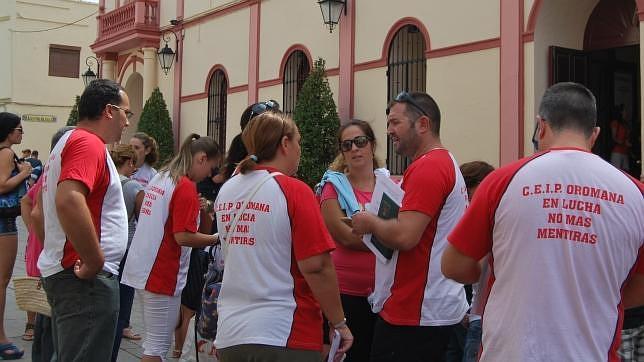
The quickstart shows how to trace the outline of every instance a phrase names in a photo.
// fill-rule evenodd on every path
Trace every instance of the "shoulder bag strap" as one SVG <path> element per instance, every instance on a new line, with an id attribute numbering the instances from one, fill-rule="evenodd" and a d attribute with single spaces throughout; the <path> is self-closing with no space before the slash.
<path id="1" fill-rule="evenodd" d="M 274 177 L 278 175 L 282 175 L 282 172 L 273 172 L 263 177 L 254 187 L 246 200 L 242 205 L 242 208 L 238 210 L 234 219 L 233 219 L 227 232 L 224 230 L 225 235 L 222 236 L 222 233 L 220 233 L 220 237 L 224 259 L 225 260 L 227 255 L 227 251 L 228 245 L 227 239 L 228 235 L 232 233 L 238 222 L 242 214 L 247 208 L 248 204 L 258 191 L 265 182 Z"/>

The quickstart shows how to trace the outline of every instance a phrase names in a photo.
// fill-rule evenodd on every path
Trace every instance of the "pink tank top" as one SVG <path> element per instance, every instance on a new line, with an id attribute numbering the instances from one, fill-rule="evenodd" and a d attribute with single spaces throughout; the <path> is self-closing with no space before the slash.
<path id="1" fill-rule="evenodd" d="M 336 250 L 332 252 L 332 257 L 335 265 L 340 291 L 343 294 L 355 296 L 367 296 L 373 292 L 375 276 L 375 256 L 369 251 L 362 251 L 346 248 L 336 241 Z M 324 186 L 320 198 L 320 203 L 326 200 L 338 198 L 337 192 L 331 183 L 327 182 Z M 358 190 L 354 188 L 353 190 L 359 204 L 364 205 L 371 201 L 372 192 L 366 192 Z"/>

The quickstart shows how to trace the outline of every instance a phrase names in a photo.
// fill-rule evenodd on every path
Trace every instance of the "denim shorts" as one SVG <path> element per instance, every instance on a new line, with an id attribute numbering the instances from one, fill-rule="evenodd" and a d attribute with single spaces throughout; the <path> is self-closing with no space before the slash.
<path id="1" fill-rule="evenodd" d="M 16 222 L 16 218 L 0 218 L 0 236 L 14 235 L 17 234 Z"/>

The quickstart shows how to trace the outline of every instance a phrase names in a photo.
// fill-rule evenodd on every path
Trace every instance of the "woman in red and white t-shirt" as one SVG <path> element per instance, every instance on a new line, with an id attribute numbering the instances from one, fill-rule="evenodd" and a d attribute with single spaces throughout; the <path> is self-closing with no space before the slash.
<path id="1" fill-rule="evenodd" d="M 221 155 L 219 147 L 212 138 L 191 134 L 183 143 L 179 152 L 149 183 L 145 190 L 144 202 L 139 215 L 137 227 L 130 247 L 121 282 L 139 290 L 144 306 L 144 321 L 146 332 L 143 346 L 144 350 L 142 361 L 155 361 L 164 360 L 171 344 L 172 334 L 178 322 L 181 293 L 185 285 L 191 247 L 204 247 L 218 242 L 218 236 L 205 234 L 198 231 L 201 207 L 195 184 L 210 175 L 212 169 L 218 162 Z M 201 216 L 207 217 L 203 211 Z"/>
<path id="2" fill-rule="evenodd" d="M 324 225 L 314 194 L 306 184 L 290 176 L 296 173 L 300 158 L 300 134 L 293 120 L 281 113 L 268 111 L 252 119 L 242 133 L 242 139 L 250 155 L 239 164 L 239 174 L 228 180 L 222 187 L 216 201 L 216 214 L 225 262 L 225 270 L 217 307 L 219 315 L 215 344 L 222 362 L 243 360 L 300 361 L 320 361 L 322 345 L 322 321 L 320 308 L 341 338 L 339 356 L 351 346 L 353 338 L 344 318 L 333 264 L 329 252 L 335 247 Z"/>
<path id="3" fill-rule="evenodd" d="M 336 249 L 332 255 L 338 278 L 342 303 L 349 325 L 355 337 L 353 347 L 347 354 L 347 361 L 365 361 L 369 360 L 374 325 L 377 315 L 372 312 L 367 297 L 374 291 L 375 257 L 363 243 L 361 238 L 352 233 L 352 228 L 342 221 L 343 217 L 351 216 L 354 212 L 364 208 L 365 203 L 370 203 L 376 180 L 374 171 L 380 166 L 374 155 L 376 142 L 373 130 L 368 123 L 360 120 L 352 120 L 339 128 L 338 137 L 340 152 L 323 178 L 320 193 L 321 210 L 326 225 L 336 244 Z M 378 170 L 387 175 L 386 170 Z"/>

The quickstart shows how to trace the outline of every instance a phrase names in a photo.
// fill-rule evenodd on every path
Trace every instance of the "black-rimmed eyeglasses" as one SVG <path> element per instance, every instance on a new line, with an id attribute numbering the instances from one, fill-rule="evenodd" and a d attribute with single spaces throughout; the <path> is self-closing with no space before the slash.
<path id="1" fill-rule="evenodd" d="M 413 98 L 411 94 L 410 95 L 407 91 L 403 91 L 398 94 L 394 99 L 395 102 L 397 102 L 409 104 L 421 112 L 421 114 L 431 119 L 431 118 L 422 108 Z M 390 111 L 390 107 L 386 109 L 386 114 L 388 115 Z"/>
<path id="2" fill-rule="evenodd" d="M 279 107 L 279 103 L 273 100 L 268 100 L 270 101 L 255 103 L 251 108 L 251 113 L 249 117 L 249 120 L 267 111 L 278 111 L 280 106 Z"/>
<path id="3" fill-rule="evenodd" d="M 17 131 L 22 134 L 24 134 L 24 129 L 21 127 L 17 127 L 13 129 L 13 130 Z"/>

